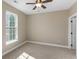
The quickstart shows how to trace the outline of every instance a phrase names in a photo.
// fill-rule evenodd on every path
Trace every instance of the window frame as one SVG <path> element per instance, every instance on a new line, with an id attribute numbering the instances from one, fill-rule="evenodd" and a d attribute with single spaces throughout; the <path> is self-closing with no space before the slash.
<path id="1" fill-rule="evenodd" d="M 7 45 L 11 44 L 17 41 L 18 41 L 18 15 L 12 12 L 8 11 L 6 11 L 6 44 Z M 12 14 L 15 18 L 15 27 L 16 33 L 15 34 L 16 38 L 14 40 L 10 40 L 7 38 L 9 33 L 7 28 L 10 26 L 7 25 L 9 22 L 8 21 L 8 17 L 7 16 Z M 9 41 L 8 42 L 8 40 L 9 40 Z"/>

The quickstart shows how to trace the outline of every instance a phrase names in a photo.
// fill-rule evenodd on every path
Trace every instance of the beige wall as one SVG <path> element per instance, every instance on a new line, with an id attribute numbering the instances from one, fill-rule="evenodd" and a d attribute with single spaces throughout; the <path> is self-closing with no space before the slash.
<path id="1" fill-rule="evenodd" d="M 75 2 L 71 7 L 69 10 L 70 14 L 70 16 L 77 12 L 77 2 Z"/>
<path id="2" fill-rule="evenodd" d="M 78 11 L 76 11 L 77 9 L 77 5 L 76 4 L 78 3 L 74 3 L 71 7 L 72 8 L 67 9 L 69 10 L 59 11 L 49 13 L 39 14 L 29 16 L 28 27 L 29 25 L 28 30 L 28 32 L 29 36 L 28 34 L 29 40 L 33 41 L 37 41 L 51 43 L 55 44 L 66 45 L 67 47 L 68 43 L 68 18 L 72 15 Z"/>
<path id="3" fill-rule="evenodd" d="M 69 14 L 67 13 L 70 13 L 66 10 L 67 11 L 60 11 L 48 13 L 42 14 L 38 14 L 29 16 L 29 22 L 28 20 L 29 28 L 28 30 L 29 34 L 28 38 L 29 36 L 29 40 L 35 41 L 46 42 L 55 44 L 66 45 L 68 44 L 68 40 L 67 36 L 68 30 L 68 18 Z"/>
<path id="4" fill-rule="evenodd" d="M 3 9 L 2 7 L 3 11 L 2 13 L 3 15 L 3 21 L 2 19 L 3 22 L 2 27 L 3 31 L 3 35 L 2 33 L 3 37 L 2 41 L 3 45 L 3 52 L 4 52 L 14 47 L 27 39 L 27 18 L 28 20 L 27 15 L 24 14 L 18 10 L 13 7 L 9 5 L 4 2 L 3 3 Z M 12 44 L 6 46 L 6 37 L 5 33 L 6 29 L 5 30 L 6 22 L 6 14 L 5 14 L 7 10 L 12 12 L 18 15 L 18 41 Z"/>

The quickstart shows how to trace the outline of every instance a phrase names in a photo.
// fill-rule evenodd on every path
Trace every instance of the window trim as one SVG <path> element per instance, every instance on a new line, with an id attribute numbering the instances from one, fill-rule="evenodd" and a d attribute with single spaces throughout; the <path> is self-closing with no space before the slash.
<path id="1" fill-rule="evenodd" d="M 8 45 L 13 43 L 17 41 L 19 41 L 15 39 L 15 40 L 10 41 L 6 41 L 7 46 Z"/>
<path id="2" fill-rule="evenodd" d="M 7 41 L 9 39 L 6 38 L 6 46 L 7 45 L 14 43 L 17 41 L 18 41 L 18 15 L 12 12 L 8 11 L 6 11 L 6 29 L 8 27 L 7 24 L 8 23 L 7 19 L 7 15 L 10 14 L 11 14 L 15 15 L 16 19 L 15 23 L 16 22 L 15 24 L 16 28 L 16 39 L 9 41 Z M 8 33 L 6 32 L 6 36 L 7 36 Z M 7 31 L 7 29 L 5 30 Z"/>

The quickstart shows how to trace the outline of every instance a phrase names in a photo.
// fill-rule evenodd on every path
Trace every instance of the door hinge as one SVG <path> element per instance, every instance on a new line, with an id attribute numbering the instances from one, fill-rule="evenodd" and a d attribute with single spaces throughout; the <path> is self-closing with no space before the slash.
<path id="1" fill-rule="evenodd" d="M 71 24 L 73 22 L 71 19 Z"/>
<path id="2" fill-rule="evenodd" d="M 72 31 L 71 34 L 72 36 Z"/>
<path id="3" fill-rule="evenodd" d="M 71 43 L 71 48 L 73 46 Z"/>

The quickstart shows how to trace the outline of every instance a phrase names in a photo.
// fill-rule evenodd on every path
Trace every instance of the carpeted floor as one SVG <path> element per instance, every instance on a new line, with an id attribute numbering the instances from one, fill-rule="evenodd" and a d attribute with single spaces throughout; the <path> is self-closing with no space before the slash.
<path id="1" fill-rule="evenodd" d="M 24 52 L 28 54 L 36 59 L 76 59 L 76 54 L 75 50 L 72 50 L 64 48 L 54 47 L 41 45 L 35 44 L 28 43 L 24 44 L 24 45 L 20 47 L 8 54 L 4 56 L 3 55 L 3 59 L 18 59 L 16 58 L 20 56 L 18 55 L 20 55 Z"/>

